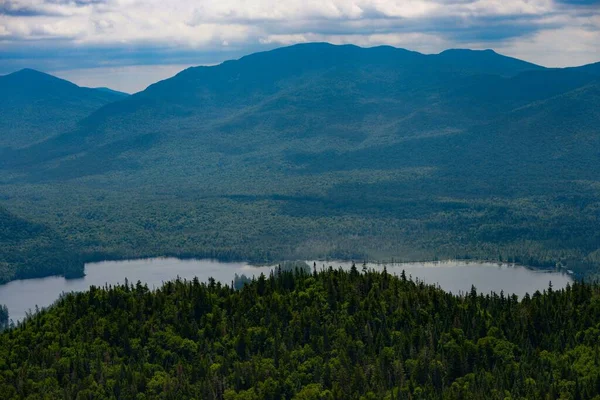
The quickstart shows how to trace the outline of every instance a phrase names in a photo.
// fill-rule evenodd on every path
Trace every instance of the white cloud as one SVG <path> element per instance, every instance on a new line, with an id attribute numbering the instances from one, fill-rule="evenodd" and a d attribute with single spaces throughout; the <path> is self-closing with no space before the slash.
<path id="1" fill-rule="evenodd" d="M 576 27 L 570 27 L 557 30 L 547 30 L 538 32 L 533 37 L 516 39 L 499 47 L 498 50 L 512 56 L 519 58 L 526 58 L 533 62 L 550 67 L 555 67 L 576 66 L 599 61 L 600 59 L 600 43 L 598 31 L 592 31 Z"/>
<path id="2" fill-rule="evenodd" d="M 240 55 L 261 49 L 307 41 L 326 41 L 334 43 L 352 43 L 365 46 L 387 44 L 428 53 L 437 52 L 449 47 L 493 48 L 504 53 L 547 65 L 570 65 L 600 60 L 600 7 L 567 5 L 553 0 L 218 0 L 0 0 L 0 72 L 18 66 L 25 67 L 33 59 L 46 70 L 108 65 L 173 64 L 182 65 L 188 62 L 218 62 L 232 55 Z"/>

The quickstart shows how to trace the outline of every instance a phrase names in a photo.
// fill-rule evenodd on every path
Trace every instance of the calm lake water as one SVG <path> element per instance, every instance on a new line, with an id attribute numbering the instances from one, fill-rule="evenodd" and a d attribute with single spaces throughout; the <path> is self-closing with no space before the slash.
<path id="1" fill-rule="evenodd" d="M 61 277 L 53 277 L 15 281 L 0 286 L 0 304 L 5 304 L 9 308 L 10 318 L 16 322 L 23 319 L 29 310 L 35 310 L 36 305 L 40 307 L 48 307 L 64 292 L 87 290 L 91 285 L 100 286 L 121 283 L 127 278 L 130 283 L 142 282 L 153 288 L 160 287 L 162 283 L 179 277 L 189 280 L 196 276 L 204 282 L 210 277 L 229 285 L 235 275 L 257 276 L 263 271 L 266 275 L 273 267 L 255 267 L 246 263 L 222 262 L 211 260 L 180 260 L 173 257 L 122 261 L 111 261 L 86 264 L 85 270 L 86 276 L 80 279 L 68 280 Z M 547 289 L 550 281 L 555 289 L 564 288 L 571 280 L 568 274 L 557 272 L 546 272 L 529 269 L 525 267 L 471 262 L 447 261 L 434 263 L 408 263 L 387 265 L 387 272 L 399 275 L 405 269 L 407 276 L 433 284 L 437 284 L 445 290 L 453 293 L 468 292 L 473 284 L 481 292 L 488 293 L 492 291 L 499 292 L 503 290 L 505 294 L 515 294 L 521 297 L 528 292 Z M 330 262 L 316 261 L 318 268 L 328 266 L 350 268 L 351 262 Z M 383 264 L 368 264 L 369 268 L 383 270 Z M 357 263 L 357 268 L 361 269 L 362 265 Z M 312 269 L 313 261 L 308 262 Z"/>

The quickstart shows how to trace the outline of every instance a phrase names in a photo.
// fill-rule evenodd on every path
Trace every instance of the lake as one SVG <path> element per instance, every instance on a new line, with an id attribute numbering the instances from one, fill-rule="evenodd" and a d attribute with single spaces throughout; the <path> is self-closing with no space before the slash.
<path id="1" fill-rule="evenodd" d="M 0 304 L 7 305 L 11 317 L 15 322 L 23 319 L 28 311 L 51 305 L 64 292 L 87 290 L 91 285 L 100 286 L 107 284 L 123 283 L 126 277 L 130 283 L 142 282 L 153 288 L 161 286 L 163 282 L 178 278 L 191 279 L 197 275 L 202 282 L 211 277 L 225 284 L 230 284 L 235 275 L 257 276 L 263 271 L 266 275 L 274 267 L 257 267 L 241 262 L 221 262 L 213 260 L 182 260 L 174 258 L 156 258 L 122 261 L 110 261 L 85 264 L 85 278 L 69 280 L 59 277 L 52 277 L 14 281 L 0 286 Z M 387 264 L 387 272 L 398 275 L 404 270 L 408 276 L 433 284 L 438 284 L 443 289 L 453 293 L 468 292 L 473 284 L 480 292 L 488 293 L 492 291 L 499 292 L 503 290 L 505 294 L 515 294 L 521 297 L 527 292 L 531 293 L 548 288 L 550 281 L 556 290 L 564 287 L 572 280 L 568 274 L 553 271 L 549 272 L 529 269 L 521 266 L 487 263 L 452 261 L 443 262 Z M 347 269 L 351 267 L 351 262 L 331 262 L 316 261 L 319 269 L 330 265 Z M 383 270 L 383 264 L 367 264 L 370 269 Z M 362 270 L 362 264 L 357 264 L 357 269 Z M 312 269 L 313 261 L 307 261 Z"/>

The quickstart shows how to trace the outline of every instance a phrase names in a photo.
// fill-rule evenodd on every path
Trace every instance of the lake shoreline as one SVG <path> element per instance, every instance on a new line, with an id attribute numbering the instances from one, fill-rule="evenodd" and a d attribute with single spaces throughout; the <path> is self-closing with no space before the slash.
<path id="1" fill-rule="evenodd" d="M 1 283 L 0 287 L 15 281 L 24 281 L 34 279 L 41 279 L 53 277 L 62 277 L 66 280 L 73 280 L 84 279 L 86 275 L 85 267 L 89 264 L 95 264 L 107 262 L 132 261 L 138 261 L 158 259 L 168 259 L 191 260 L 200 261 L 207 260 L 224 263 L 234 262 L 237 263 L 246 263 L 249 265 L 257 267 L 274 266 L 287 262 L 291 262 L 304 261 L 309 262 L 342 263 L 355 262 L 357 267 L 366 262 L 370 264 L 385 265 L 394 265 L 422 263 L 446 263 L 461 262 L 466 263 L 507 265 L 526 268 L 533 271 L 538 271 L 561 272 L 569 275 L 575 280 L 581 280 L 583 277 L 564 266 L 558 267 L 553 267 L 539 266 L 480 258 L 456 258 L 434 259 L 425 258 L 419 259 L 404 259 L 397 257 L 403 261 L 396 261 L 393 256 L 389 261 L 375 260 L 339 259 L 341 258 L 331 259 L 291 260 L 283 260 L 271 262 L 257 262 L 250 258 L 222 257 L 207 257 L 188 255 L 179 255 L 167 253 L 166 255 L 153 255 L 136 257 L 132 257 L 112 255 L 107 255 L 103 258 L 98 256 L 87 257 L 83 257 L 83 267 L 79 274 L 55 274 L 41 275 L 32 277 L 12 279 L 6 282 Z"/>
<path id="2" fill-rule="evenodd" d="M 9 309 L 9 313 L 14 320 L 23 320 L 28 310 L 50 306 L 63 292 L 86 291 L 91 286 L 102 287 L 106 285 L 122 284 L 127 280 L 131 285 L 140 281 L 151 289 L 160 287 L 166 282 L 178 278 L 190 280 L 196 277 L 205 282 L 212 278 L 225 285 L 232 284 L 236 276 L 257 277 L 262 273 L 268 276 L 278 264 L 263 266 L 254 265 L 247 262 L 225 262 L 207 259 L 184 259 L 169 257 L 131 259 L 116 261 L 104 261 L 85 264 L 85 277 L 77 279 L 68 279 L 58 276 L 13 281 L 0 286 L 0 304 L 6 304 Z M 550 281 L 557 290 L 574 281 L 572 276 L 564 272 L 530 268 L 508 263 L 477 262 L 473 260 L 445 260 L 443 261 L 403 263 L 370 262 L 366 264 L 368 269 L 382 272 L 385 268 L 391 274 L 400 275 L 402 270 L 414 280 L 437 286 L 446 291 L 455 294 L 467 293 L 474 285 L 480 293 L 496 293 L 515 294 L 521 298 L 526 292 L 532 294 L 537 290 L 542 291 L 548 288 Z M 350 269 L 353 261 L 333 260 L 303 260 L 311 270 L 316 261 L 318 270 L 330 267 L 335 268 Z M 361 272 L 363 263 L 355 263 L 357 269 Z"/>

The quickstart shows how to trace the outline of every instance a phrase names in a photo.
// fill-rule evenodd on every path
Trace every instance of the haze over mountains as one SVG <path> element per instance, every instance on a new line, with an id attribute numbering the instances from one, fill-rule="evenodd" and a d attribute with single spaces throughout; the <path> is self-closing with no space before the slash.
<path id="1" fill-rule="evenodd" d="M 451 50 L 432 56 L 390 47 L 363 48 L 314 43 L 283 48 L 208 67 L 193 67 L 131 96 L 101 90 L 81 88 L 47 75 L 26 70 L 0 78 L 0 165 L 4 203 L 11 210 L 48 225 L 90 257 L 118 257 L 172 254 L 260 260 L 316 256 L 430 258 L 435 257 L 499 257 L 545 265 L 565 263 L 583 273 L 593 272 L 600 264 L 599 196 L 600 192 L 600 64 L 564 69 L 549 69 L 489 51 Z"/>

